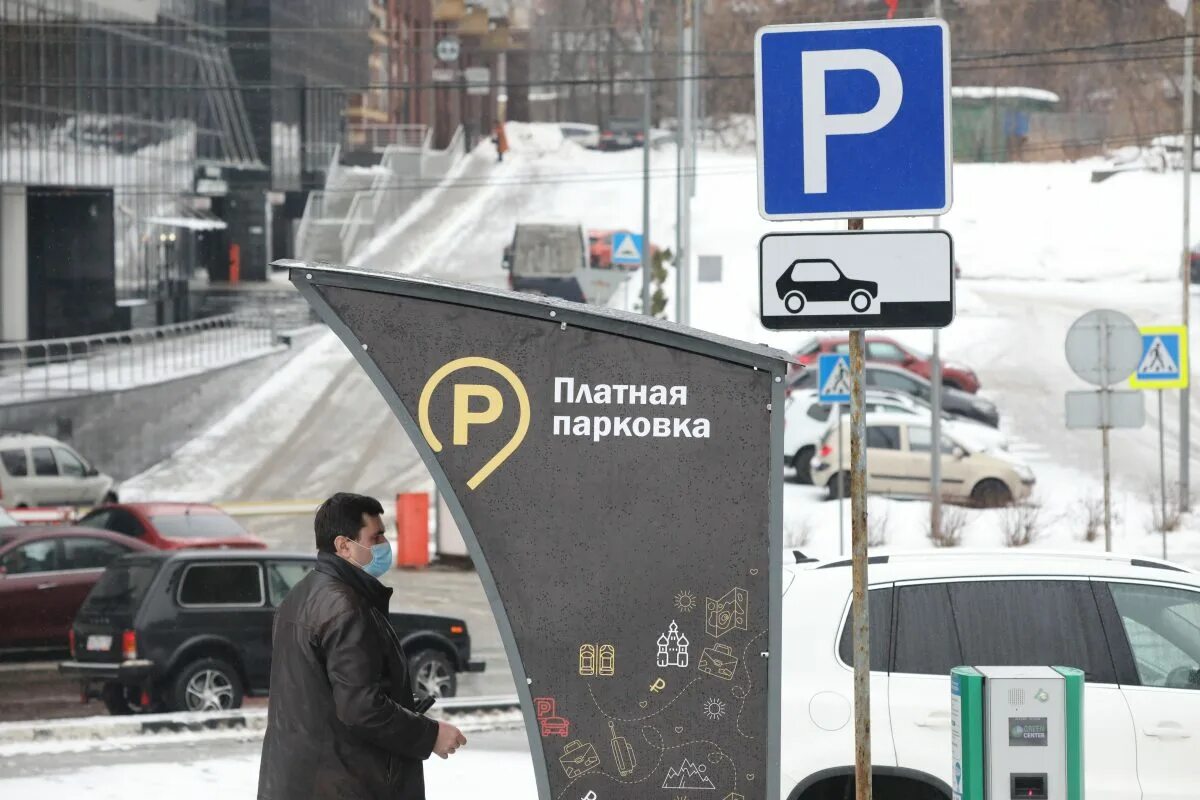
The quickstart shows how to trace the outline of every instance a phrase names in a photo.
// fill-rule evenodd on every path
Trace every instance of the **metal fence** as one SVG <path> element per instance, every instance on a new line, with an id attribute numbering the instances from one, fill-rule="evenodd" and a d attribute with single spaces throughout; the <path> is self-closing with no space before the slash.
<path id="1" fill-rule="evenodd" d="M 275 314 L 238 312 L 173 325 L 129 330 L 92 336 L 0 343 L 0 405 L 12 403 L 131 388 L 230 364 L 282 347 L 277 331 L 281 328 Z"/>

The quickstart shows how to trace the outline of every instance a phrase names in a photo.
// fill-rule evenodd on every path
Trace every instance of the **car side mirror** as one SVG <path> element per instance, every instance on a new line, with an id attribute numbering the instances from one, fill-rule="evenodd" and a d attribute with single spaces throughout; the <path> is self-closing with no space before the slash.
<path id="1" fill-rule="evenodd" d="M 962 460 L 966 458 L 967 454 L 964 448 L 956 444 L 953 449 L 953 454 L 956 460 Z"/>

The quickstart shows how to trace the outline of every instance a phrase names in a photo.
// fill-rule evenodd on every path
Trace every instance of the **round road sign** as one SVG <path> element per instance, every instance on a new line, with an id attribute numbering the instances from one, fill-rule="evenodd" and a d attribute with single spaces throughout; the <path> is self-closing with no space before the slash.
<path id="1" fill-rule="evenodd" d="M 1125 381 L 1138 366 L 1142 352 L 1142 339 L 1137 325 L 1124 313 L 1099 308 L 1086 313 L 1073 323 L 1067 334 L 1065 347 L 1067 360 L 1073 371 L 1082 379 L 1097 386 L 1105 387 Z"/>
<path id="2" fill-rule="evenodd" d="M 460 52 L 460 43 L 458 39 L 454 37 L 448 37 L 440 40 L 436 43 L 435 51 L 438 59 L 444 62 L 452 62 L 458 60 Z"/>

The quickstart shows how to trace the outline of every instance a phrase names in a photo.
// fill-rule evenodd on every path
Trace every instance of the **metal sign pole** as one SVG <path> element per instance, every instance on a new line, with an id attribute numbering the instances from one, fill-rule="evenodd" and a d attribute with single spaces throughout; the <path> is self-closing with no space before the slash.
<path id="1" fill-rule="evenodd" d="M 941 435 L 942 393 L 942 368 L 940 356 L 940 330 L 935 327 L 932 331 L 931 400 L 931 434 L 930 469 L 931 489 L 930 528 L 932 536 L 940 536 L 941 531 L 942 491 Z M 933 12 L 935 17 L 942 17 L 942 0 L 934 0 Z M 940 227 L 940 218 L 935 216 L 932 220 L 932 228 L 936 230 Z"/>
<path id="2" fill-rule="evenodd" d="M 1110 380 L 1109 357 L 1109 326 L 1106 318 L 1101 318 L 1100 323 L 1101 426 L 1102 440 L 1103 484 L 1105 543 L 1106 552 L 1112 552 L 1111 501 L 1110 447 L 1109 437 L 1110 417 L 1109 413 L 1110 405 L 1109 396 Z"/>
<path id="3" fill-rule="evenodd" d="M 864 382 L 865 370 L 865 341 L 862 329 L 849 332 L 851 385 L 851 519 L 853 644 L 856 800 L 870 800 L 872 796 L 869 661 L 869 621 L 867 597 L 867 538 L 865 412 Z M 861 218 L 851 218 L 848 225 L 850 231 L 862 231 L 864 222 Z"/>
<path id="4" fill-rule="evenodd" d="M 1160 462 L 1160 492 L 1162 535 L 1162 557 L 1165 561 L 1168 557 L 1167 536 L 1167 527 L 1166 523 L 1167 515 L 1166 488 L 1165 459 L 1164 410 L 1163 390 L 1159 389 L 1157 393 L 1158 397 L 1158 415 Z"/>
<path id="5" fill-rule="evenodd" d="M 1185 16 L 1183 106 L 1184 166 L 1182 279 L 1182 323 L 1185 328 L 1189 325 L 1190 297 L 1190 225 L 1191 183 L 1194 154 L 1194 54 L 1195 15 L 1192 1 L 1188 0 Z M 1179 509 L 1185 512 L 1190 509 L 1190 390 L 1186 384 L 1180 394 L 1180 466 Z"/>
<path id="6" fill-rule="evenodd" d="M 643 107 L 643 214 L 642 247 L 642 314 L 651 316 L 651 285 L 652 257 L 650 221 L 650 167 L 652 103 L 653 81 L 647 80 L 644 88 Z M 650 7 L 648 3 L 642 3 L 642 45 L 645 57 L 645 74 L 648 79 L 653 78 L 653 63 L 650 42 Z"/>
<path id="7" fill-rule="evenodd" d="M 837 473 L 839 482 L 843 481 L 844 472 L 843 453 L 843 422 L 842 405 L 839 401 L 837 405 L 837 444 L 838 460 Z M 845 557 L 845 532 L 844 528 L 845 502 L 845 486 L 839 483 L 838 510 L 839 524 L 838 528 L 839 536 L 839 557 Z"/>

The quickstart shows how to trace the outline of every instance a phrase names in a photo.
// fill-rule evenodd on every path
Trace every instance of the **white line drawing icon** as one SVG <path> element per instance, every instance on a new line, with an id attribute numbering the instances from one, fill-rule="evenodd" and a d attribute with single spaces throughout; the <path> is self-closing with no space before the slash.
<path id="1" fill-rule="evenodd" d="M 726 704 L 718 698 L 711 697 L 706 699 L 702 706 L 705 716 L 711 721 L 718 721 L 724 717 L 726 712 Z"/>
<path id="2" fill-rule="evenodd" d="M 702 763 L 697 764 L 685 757 L 679 768 L 670 768 L 667 773 L 662 788 L 667 789 L 690 790 L 715 790 L 715 786 L 706 774 L 708 766 Z"/>
<path id="3" fill-rule="evenodd" d="M 747 630 L 748 604 L 748 591 L 739 587 L 735 587 L 718 599 L 706 598 L 706 632 L 714 638 L 719 638 L 733 630 Z"/>
<path id="4" fill-rule="evenodd" d="M 657 659 L 657 666 L 662 667 L 673 666 L 687 668 L 689 661 L 688 649 L 689 642 L 686 636 L 680 632 L 674 619 L 670 624 L 667 632 L 661 635 L 657 641 L 658 648 Z"/>
<path id="5" fill-rule="evenodd" d="M 599 658 L 598 675 L 604 677 L 612 677 L 615 673 L 615 647 L 610 644 L 603 644 L 599 646 Z"/>
<path id="6" fill-rule="evenodd" d="M 689 590 L 685 589 L 677 593 L 674 598 L 674 605 L 677 610 L 686 613 L 694 610 L 697 604 L 695 594 Z"/>

